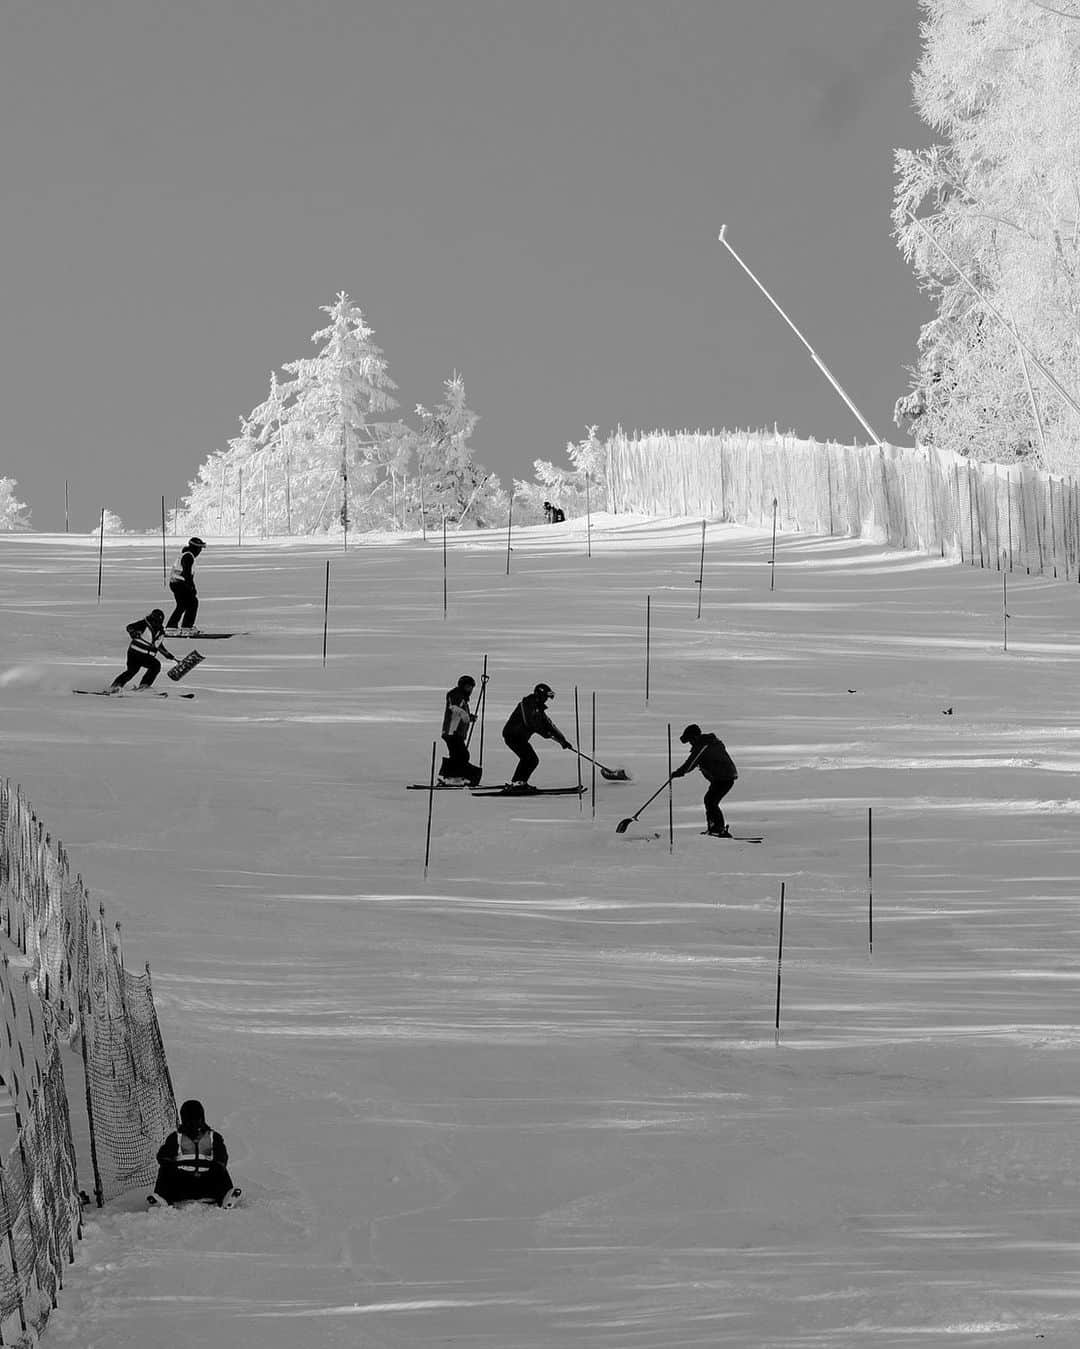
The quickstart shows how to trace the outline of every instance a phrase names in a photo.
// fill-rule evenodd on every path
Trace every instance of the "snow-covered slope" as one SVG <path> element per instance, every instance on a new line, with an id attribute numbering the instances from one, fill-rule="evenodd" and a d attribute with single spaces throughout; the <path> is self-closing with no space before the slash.
<path id="1" fill-rule="evenodd" d="M 246 1204 L 233 1213 L 142 1211 L 142 1195 L 93 1213 L 46 1342 L 98 1349 L 486 1346 L 496 1349 L 795 1346 L 1072 1344 L 1080 1332 L 1075 1266 L 1078 1153 L 1077 765 L 1080 761 L 1078 586 L 1011 577 L 1009 651 L 1002 651 L 1002 577 L 839 540 L 782 539 L 772 594 L 767 536 L 710 526 L 701 621 L 696 618 L 700 522 L 607 521 L 594 530 L 591 560 L 574 526 L 520 531 L 506 576 L 505 537 L 451 539 L 445 619 L 441 541 L 374 541 L 331 556 L 328 657 L 322 662 L 325 544 L 210 545 L 198 566 L 204 624 L 251 634 L 203 646 L 194 701 L 72 698 L 68 690 L 121 668 L 126 622 L 164 599 L 159 545 L 107 539 L 100 606 L 95 545 L 45 536 L 0 538 L 0 760 L 123 928 L 129 964 L 149 960 L 178 1096 L 199 1096 L 228 1140 Z M 447 687 L 490 661 L 484 777 L 500 782 L 512 767 L 498 730 L 516 700 L 540 679 L 557 689 L 552 716 L 573 740 L 576 684 L 586 750 L 595 689 L 598 758 L 635 776 L 578 800 L 484 801 L 449 792 L 435 797 L 429 875 L 423 873 L 427 797 L 403 787 L 426 776 Z M 622 836 L 614 829 L 666 779 L 668 734 L 693 719 L 723 736 L 741 771 L 725 809 L 735 831 L 765 834 L 761 847 L 704 839 L 698 776 L 675 783 L 673 853 L 665 793 Z M 575 757 L 542 742 L 539 784 L 576 782 Z M 773 1038 L 780 883 L 786 887 L 781 1040 Z M 874 948 L 868 953 L 868 809 L 873 808 Z M 646 597 L 652 613 L 650 699 L 644 703 Z"/>

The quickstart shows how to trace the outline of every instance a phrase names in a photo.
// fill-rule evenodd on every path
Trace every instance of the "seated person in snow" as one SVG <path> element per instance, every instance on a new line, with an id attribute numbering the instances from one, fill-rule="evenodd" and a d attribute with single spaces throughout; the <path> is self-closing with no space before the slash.
<path id="1" fill-rule="evenodd" d="M 161 1201 L 170 1205 L 192 1200 L 211 1201 L 230 1208 L 241 1192 L 233 1186 L 227 1167 L 228 1152 L 222 1135 L 210 1129 L 206 1121 L 202 1104 L 196 1100 L 187 1100 L 180 1108 L 179 1127 L 166 1138 L 157 1154 L 159 1170 L 152 1201 Z"/>

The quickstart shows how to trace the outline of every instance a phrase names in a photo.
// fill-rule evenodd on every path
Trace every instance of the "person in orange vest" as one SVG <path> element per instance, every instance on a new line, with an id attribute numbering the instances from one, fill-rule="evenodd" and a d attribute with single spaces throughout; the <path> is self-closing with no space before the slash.
<path id="1" fill-rule="evenodd" d="M 131 640 L 128 648 L 126 669 L 116 676 L 110 686 L 110 692 L 119 692 L 141 668 L 145 671 L 137 689 L 149 689 L 162 669 L 159 654 L 172 661 L 178 659 L 163 645 L 164 627 L 164 612 L 159 609 L 154 609 L 142 619 L 136 620 L 125 627 Z"/>
<path id="2" fill-rule="evenodd" d="M 195 562 L 206 545 L 201 538 L 192 537 L 181 552 L 172 569 L 169 580 L 169 587 L 174 597 L 175 607 L 165 627 L 169 635 L 176 635 L 181 631 L 191 631 L 193 635 L 198 609 L 198 598 L 193 569 Z"/>
<path id="3" fill-rule="evenodd" d="M 234 1186 L 227 1168 L 228 1152 L 223 1136 L 207 1124 L 203 1104 L 196 1100 L 187 1100 L 180 1107 L 178 1128 L 167 1136 L 157 1153 L 159 1168 L 154 1190 L 147 1200 L 152 1205 L 172 1205 L 193 1200 L 214 1203 L 226 1208 L 233 1207 L 242 1192 Z"/>

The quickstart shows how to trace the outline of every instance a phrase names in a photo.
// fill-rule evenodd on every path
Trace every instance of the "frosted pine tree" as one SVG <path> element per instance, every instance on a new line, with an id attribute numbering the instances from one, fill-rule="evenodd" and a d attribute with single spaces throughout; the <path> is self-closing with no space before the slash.
<path id="1" fill-rule="evenodd" d="M 29 508 L 15 497 L 16 479 L 0 476 L 0 532 L 12 532 L 28 530 L 31 526 Z"/>
<path id="2" fill-rule="evenodd" d="M 468 443 L 479 418 L 467 405 L 463 377 L 455 371 L 444 383 L 445 397 L 431 412 L 420 404 L 415 408 L 422 425 L 416 440 L 418 482 L 413 487 L 417 498 L 422 495 L 425 520 L 428 527 L 438 526 L 445 515 L 447 522 L 459 528 L 470 522 L 481 528 L 488 526 L 502 513 L 505 503 L 498 478 L 473 461 L 473 449 Z"/>
<path id="3" fill-rule="evenodd" d="M 944 141 L 924 152 L 898 151 L 894 220 L 899 244 L 925 290 L 935 298 L 939 314 L 922 329 L 910 393 L 897 403 L 897 420 L 923 442 L 990 460 L 1028 460 L 1057 472 L 1074 469 L 1080 416 L 1039 369 L 1034 355 L 1075 401 L 1080 360 L 1080 233 L 1077 226 L 1077 185 L 1080 181 L 1080 6 L 1073 0 L 1052 4 L 1018 4 L 1013 0 L 922 0 L 924 51 L 913 81 L 916 107 Z"/>
<path id="4" fill-rule="evenodd" d="M 287 364 L 284 368 L 295 377 L 284 421 L 290 443 L 295 447 L 294 498 L 298 532 L 304 533 L 343 527 L 353 530 L 376 527 L 391 520 L 391 478 L 401 454 L 401 424 L 375 421 L 376 414 L 387 412 L 398 406 L 390 391 L 397 387 L 388 374 L 386 362 L 358 308 L 343 291 L 333 305 L 323 307 L 331 321 L 311 338 L 323 344 L 317 355 Z"/>
<path id="5" fill-rule="evenodd" d="M 534 460 L 535 481 L 531 482 L 520 480 L 515 483 L 515 499 L 521 503 L 523 521 L 538 522 L 544 518 L 543 503 L 548 501 L 562 509 L 568 519 L 585 515 L 587 510 L 606 509 L 608 446 L 598 438 L 598 426 L 588 427 L 586 437 L 576 443 L 567 443 L 567 454 L 571 468 L 561 468 L 546 460 Z"/>

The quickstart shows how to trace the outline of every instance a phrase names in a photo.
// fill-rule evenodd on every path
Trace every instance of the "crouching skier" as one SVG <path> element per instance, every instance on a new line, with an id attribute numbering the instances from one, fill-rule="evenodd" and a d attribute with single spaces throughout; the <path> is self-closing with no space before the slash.
<path id="1" fill-rule="evenodd" d="M 137 688 L 146 690 L 152 686 L 161 669 L 159 654 L 172 661 L 178 659 L 163 646 L 164 626 L 164 611 L 155 608 L 143 618 L 126 625 L 126 631 L 131 639 L 127 654 L 127 667 L 112 681 L 109 692 L 118 691 L 126 685 L 141 668 L 145 672 Z"/>
<path id="2" fill-rule="evenodd" d="M 173 1205 L 190 1201 L 212 1202 L 224 1208 L 234 1207 L 242 1192 L 233 1184 L 227 1168 L 228 1152 L 222 1135 L 208 1127 L 201 1101 L 188 1100 L 180 1107 L 179 1126 L 164 1141 L 157 1154 L 159 1169 L 154 1191 L 147 1199 L 150 1206 Z"/>
<path id="3" fill-rule="evenodd" d="M 540 761 L 529 741 L 535 733 L 546 739 L 553 739 L 564 749 L 572 749 L 571 744 L 547 715 L 546 705 L 556 695 L 547 683 L 540 683 L 518 703 L 503 727 L 503 741 L 519 759 L 508 787 L 524 793 L 535 790 L 528 781 Z"/>

